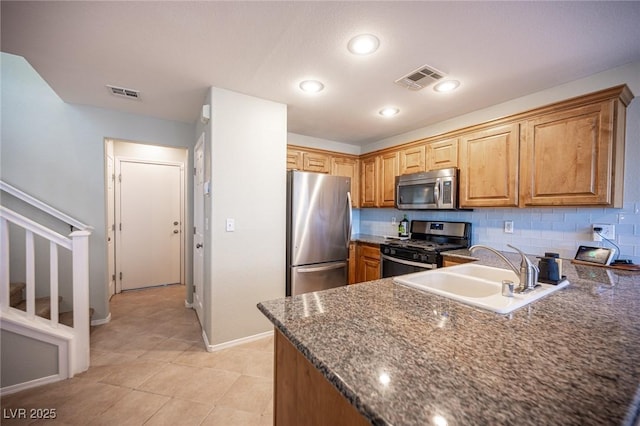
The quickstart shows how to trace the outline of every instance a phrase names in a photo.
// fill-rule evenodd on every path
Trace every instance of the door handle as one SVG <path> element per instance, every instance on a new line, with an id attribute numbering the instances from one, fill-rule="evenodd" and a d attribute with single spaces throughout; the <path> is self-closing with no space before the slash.
<path id="1" fill-rule="evenodd" d="M 176 226 L 180 223 L 178 221 L 174 221 L 173 224 L 175 226 Z"/>
<path id="2" fill-rule="evenodd" d="M 197 244 L 196 245 L 196 249 L 202 248 L 203 246 L 204 245 L 199 243 Z"/>
<path id="3" fill-rule="evenodd" d="M 179 232 L 179 230 L 174 230 L 173 232 L 174 234 L 178 234 Z"/>

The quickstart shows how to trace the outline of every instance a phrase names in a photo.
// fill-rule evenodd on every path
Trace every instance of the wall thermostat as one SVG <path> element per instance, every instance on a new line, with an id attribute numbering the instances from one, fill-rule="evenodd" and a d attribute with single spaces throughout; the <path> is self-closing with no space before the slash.
<path id="1" fill-rule="evenodd" d="M 579 247 L 575 256 L 575 260 L 591 263 L 599 265 L 609 265 L 613 258 L 615 253 L 615 249 L 611 248 L 595 247 L 583 246 L 579 246 Z"/>

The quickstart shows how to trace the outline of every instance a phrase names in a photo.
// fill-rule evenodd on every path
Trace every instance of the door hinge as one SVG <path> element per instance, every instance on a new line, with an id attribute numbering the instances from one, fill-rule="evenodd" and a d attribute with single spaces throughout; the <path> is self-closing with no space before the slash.
<path id="1" fill-rule="evenodd" d="M 113 231 L 117 230 L 114 228 L 116 228 L 115 224 L 116 223 L 112 224 L 111 229 Z"/>
<path id="2" fill-rule="evenodd" d="M 119 279 L 122 280 L 123 278 L 123 274 L 121 271 L 119 274 Z"/>
<path id="3" fill-rule="evenodd" d="M 111 177 L 112 181 L 115 182 L 116 176 L 114 172 Z"/>
<path id="4" fill-rule="evenodd" d="M 193 233 L 195 236 L 196 232 L 196 228 L 194 225 L 193 229 Z"/>
<path id="5" fill-rule="evenodd" d="M 119 231 L 122 231 L 122 223 L 120 223 L 119 226 Z"/>
<path id="6" fill-rule="evenodd" d="M 193 169 L 193 175 L 196 176 L 197 174 L 197 170 L 195 166 Z"/>
<path id="7" fill-rule="evenodd" d="M 118 179 L 119 182 L 122 182 L 122 174 L 119 174 Z"/>
<path id="8" fill-rule="evenodd" d="M 112 281 L 115 281 L 116 279 L 116 275 L 114 274 L 112 274 Z"/>

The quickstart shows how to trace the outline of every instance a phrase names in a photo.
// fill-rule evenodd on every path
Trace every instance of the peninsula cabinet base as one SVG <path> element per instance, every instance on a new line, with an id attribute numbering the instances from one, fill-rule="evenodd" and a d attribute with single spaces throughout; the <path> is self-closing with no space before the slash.
<path id="1" fill-rule="evenodd" d="M 283 334 L 276 329 L 274 341 L 275 348 L 274 395 L 274 426 L 327 425 L 337 426 L 342 425 L 348 426 L 368 425 L 369 423 L 287 339 Z"/>

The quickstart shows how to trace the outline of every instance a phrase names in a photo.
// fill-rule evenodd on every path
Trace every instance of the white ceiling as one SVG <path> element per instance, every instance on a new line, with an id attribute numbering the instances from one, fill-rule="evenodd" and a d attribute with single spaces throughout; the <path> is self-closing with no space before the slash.
<path id="1" fill-rule="evenodd" d="M 628 63 L 640 60 L 640 2 L 308 2 L 66 2 L 1 1 L 1 51 L 25 57 L 64 101 L 192 123 L 197 119 L 209 85 L 288 104 L 288 131 L 356 145 L 362 145 Z M 427 63 L 463 83 L 457 91 L 449 94 L 436 93 L 430 87 L 414 93 L 394 84 L 394 80 Z M 382 40 L 379 50 L 370 56 L 356 57 L 346 50 L 348 39 L 360 33 L 374 33 Z M 140 90 L 142 100 L 134 101 L 113 97 L 104 86 L 108 84 Z M 302 79 L 317 78 L 325 84 L 325 91 L 312 96 L 301 93 L 297 86 Z M 396 106 L 402 110 L 395 118 L 383 118 L 376 113 L 387 104 Z"/>

